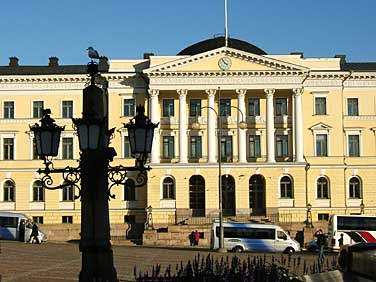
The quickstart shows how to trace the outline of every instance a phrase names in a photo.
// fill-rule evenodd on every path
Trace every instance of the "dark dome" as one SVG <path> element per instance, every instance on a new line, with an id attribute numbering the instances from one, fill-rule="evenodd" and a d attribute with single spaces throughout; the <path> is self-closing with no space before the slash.
<path id="1" fill-rule="evenodd" d="M 193 55 L 208 51 L 225 46 L 225 37 L 221 36 L 222 37 L 217 37 L 210 39 L 205 40 L 194 44 L 180 51 L 177 55 Z M 261 49 L 247 42 L 238 39 L 228 38 L 228 47 L 239 50 L 259 55 L 266 55 L 267 53 Z"/>

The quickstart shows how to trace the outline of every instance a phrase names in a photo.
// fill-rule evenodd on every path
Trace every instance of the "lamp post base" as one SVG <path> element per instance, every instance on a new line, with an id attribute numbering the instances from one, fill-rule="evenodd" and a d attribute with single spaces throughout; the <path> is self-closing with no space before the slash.
<path id="1" fill-rule="evenodd" d="M 218 247 L 217 252 L 222 253 L 227 253 L 227 249 L 225 248 L 219 248 Z"/>

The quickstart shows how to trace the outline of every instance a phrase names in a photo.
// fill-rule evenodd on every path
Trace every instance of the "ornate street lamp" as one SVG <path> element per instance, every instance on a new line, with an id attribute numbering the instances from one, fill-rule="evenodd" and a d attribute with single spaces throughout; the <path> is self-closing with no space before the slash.
<path id="1" fill-rule="evenodd" d="M 128 124 L 124 124 L 124 128 L 128 129 L 128 135 L 130 144 L 131 154 L 132 157 L 136 158 L 137 164 L 142 166 L 146 163 L 147 158 L 151 152 L 153 138 L 154 134 L 154 130 L 158 125 L 151 122 L 151 120 L 144 115 L 145 110 L 143 106 L 139 105 L 136 109 L 137 114 Z"/>
<path id="2" fill-rule="evenodd" d="M 77 131 L 79 140 L 79 146 L 81 151 L 90 150 L 96 150 L 100 147 L 100 143 L 103 127 L 103 120 L 95 120 L 91 121 L 87 119 L 80 118 L 76 119 L 72 119 L 75 127 Z"/>
<path id="3" fill-rule="evenodd" d="M 61 131 L 63 131 L 65 127 L 62 127 L 55 124 L 55 120 L 50 117 L 51 112 L 49 109 L 45 109 L 42 114 L 43 116 L 40 121 L 41 125 L 37 124 L 37 123 L 29 127 L 34 134 L 37 155 L 41 157 L 44 161 L 49 157 L 58 156 L 58 147 L 59 147 Z"/>
<path id="4" fill-rule="evenodd" d="M 45 168 L 37 170 L 42 176 L 41 180 L 44 188 L 53 190 L 70 186 L 74 186 L 79 190 L 79 194 L 75 198 L 81 197 L 81 237 L 79 249 L 82 253 L 82 267 L 79 277 L 79 281 L 106 281 L 113 282 L 118 281 L 116 270 L 113 263 L 113 255 L 110 240 L 109 214 L 108 199 L 116 197 L 111 192 L 111 188 L 116 185 L 140 187 L 147 183 L 147 172 L 152 168 L 144 166 L 151 151 L 154 130 L 158 125 L 151 122 L 145 115 L 143 106 L 137 106 L 137 115 L 128 123 L 123 126 L 128 129 L 128 135 L 130 139 L 132 156 L 136 158 L 136 166 L 126 167 L 121 165 L 112 167 L 108 164 L 116 154 L 114 148 L 108 147 L 115 128 L 107 130 L 107 119 L 104 115 L 103 91 L 95 85 L 95 78 L 98 74 L 97 64 L 92 61 L 88 65 L 88 72 L 90 76 L 90 85 L 84 89 L 82 118 L 72 119 L 79 138 L 79 146 L 81 151 L 79 167 L 54 168 L 52 164 L 52 157 L 57 156 L 61 131 L 65 129 L 57 125 L 54 120 L 50 117 L 51 111 L 47 109 L 43 113 L 41 125 L 37 124 L 30 127 L 34 134 L 37 150 L 36 154 L 44 159 Z M 54 187 L 51 175 L 55 173 L 60 173 L 64 179 L 63 184 Z M 129 172 L 133 172 L 134 181 L 130 181 Z M 112 182 L 109 187 L 108 180 Z"/>

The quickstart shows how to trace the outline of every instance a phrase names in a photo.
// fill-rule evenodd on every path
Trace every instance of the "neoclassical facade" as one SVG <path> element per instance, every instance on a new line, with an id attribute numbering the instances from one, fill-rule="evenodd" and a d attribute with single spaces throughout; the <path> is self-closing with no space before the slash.
<path id="1" fill-rule="evenodd" d="M 101 60 L 102 75 L 108 83 L 103 83 L 109 106 L 108 117 L 110 126 L 117 129 L 111 144 L 117 152 L 113 164 L 134 165 L 130 156 L 128 136 L 122 125 L 135 115 L 135 105 L 144 104 L 152 121 L 160 124 L 155 133 L 150 161 L 151 169 L 147 185 L 136 189 L 115 186 L 112 191 L 117 197 L 110 201 L 111 222 L 145 222 L 145 208 L 151 206 L 154 224 L 163 226 L 188 218 L 214 218 L 218 216 L 219 200 L 219 174 L 222 182 L 222 205 L 224 216 L 233 218 L 256 217 L 277 219 L 303 223 L 307 216 L 307 207 L 311 206 L 312 221 L 327 220 L 331 213 L 361 213 L 374 214 L 376 210 L 376 195 L 373 190 L 376 183 L 376 63 L 349 63 L 343 55 L 332 58 L 305 58 L 303 54 L 271 55 L 249 43 L 231 38 L 227 47 L 222 37 L 202 41 L 190 46 L 173 56 L 160 56 L 145 54 L 143 60 Z M 71 125 L 70 117 L 79 117 L 82 109 L 82 91 L 88 79 L 83 66 L 59 66 L 57 58 L 51 57 L 49 66 L 23 66 L 18 64 L 17 58 L 11 58 L 9 66 L 0 67 L 0 160 L 0 210 L 24 212 L 40 223 L 80 223 L 80 200 L 74 200 L 74 191 L 68 188 L 61 191 L 49 191 L 42 188 L 36 170 L 43 165 L 33 154 L 33 137 L 28 127 L 39 120 L 42 108 L 50 108 L 57 123 L 66 126 L 61 138 L 60 154 L 54 162 L 54 167 L 76 166 L 79 157 L 78 140 Z M 55 182 L 63 181 L 56 174 Z"/>

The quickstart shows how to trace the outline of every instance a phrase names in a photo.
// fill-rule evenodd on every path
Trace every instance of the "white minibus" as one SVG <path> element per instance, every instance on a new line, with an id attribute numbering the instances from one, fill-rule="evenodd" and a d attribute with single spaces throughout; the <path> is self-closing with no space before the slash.
<path id="1" fill-rule="evenodd" d="M 0 239 L 5 240 L 20 240 L 27 241 L 30 237 L 32 229 L 31 219 L 25 215 L 21 213 L 5 212 L 0 212 Z M 39 242 L 47 241 L 47 236 L 40 229 L 38 237 Z M 26 223 L 25 228 L 23 232 L 21 226 L 22 221 Z M 21 233 L 24 232 L 24 234 Z"/>
<path id="2" fill-rule="evenodd" d="M 224 248 L 230 251 L 239 252 L 247 251 L 258 252 L 277 252 L 292 253 L 300 251 L 300 244 L 296 241 L 290 238 L 290 236 L 279 226 L 270 224 L 226 222 L 223 222 L 224 232 Z M 215 220 L 212 224 L 211 233 L 211 249 L 219 249 L 219 221 Z"/>
<path id="3" fill-rule="evenodd" d="M 342 244 L 344 245 L 363 242 L 376 242 L 376 216 L 366 215 L 333 215 L 329 218 L 328 231 L 328 247 L 335 251 L 339 251 L 340 247 L 339 243 L 342 237 Z"/>

